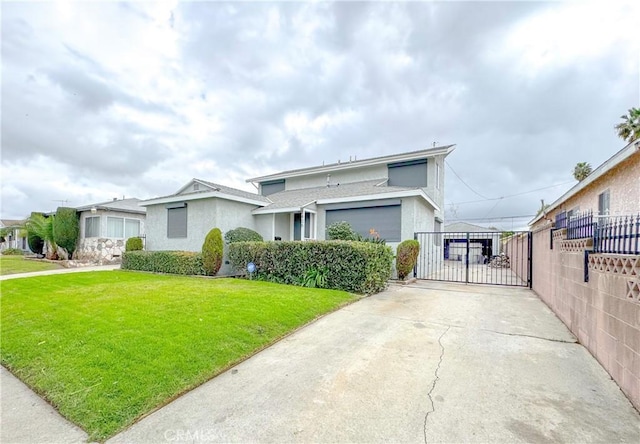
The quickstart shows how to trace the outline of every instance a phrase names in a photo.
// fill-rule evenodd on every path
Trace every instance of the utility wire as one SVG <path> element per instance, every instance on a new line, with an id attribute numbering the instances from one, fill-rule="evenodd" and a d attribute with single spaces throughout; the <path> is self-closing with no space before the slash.
<path id="1" fill-rule="evenodd" d="M 565 182 L 545 187 L 535 189 L 515 194 L 494 198 L 489 198 L 482 200 L 469 201 L 459 202 L 446 203 L 446 205 L 459 205 L 475 203 L 505 199 L 519 196 L 556 187 L 568 184 L 574 181 Z"/>
<path id="2" fill-rule="evenodd" d="M 445 159 L 445 163 L 454 174 L 467 188 L 480 197 L 486 200 L 491 200 L 491 199 L 484 196 L 476 191 L 467 184 L 457 173 Z"/>
<path id="3" fill-rule="evenodd" d="M 459 217 L 455 219 L 446 219 L 447 222 L 462 221 L 482 221 L 480 220 L 489 221 L 493 221 L 511 219 L 521 219 L 534 217 L 536 215 L 532 214 L 530 215 L 508 216 L 491 217 L 473 218 L 461 218 Z"/>

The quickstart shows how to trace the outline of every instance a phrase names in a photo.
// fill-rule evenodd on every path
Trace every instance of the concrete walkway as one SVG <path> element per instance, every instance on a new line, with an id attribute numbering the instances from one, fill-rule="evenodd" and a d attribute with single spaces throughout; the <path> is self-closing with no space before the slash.
<path id="1" fill-rule="evenodd" d="M 510 442 L 637 442 L 640 435 L 640 417 L 605 371 L 534 294 L 524 289 L 425 283 L 390 290 L 362 300 L 317 321 L 153 413 L 109 441 L 113 443 L 200 442 Z M 0 442 L 75 442 L 87 439 L 85 433 L 70 424 L 5 370 L 0 370 L 1 381 Z"/>
<path id="2" fill-rule="evenodd" d="M 41 271 L 37 272 L 19 273 L 0 276 L 0 281 L 5 280 L 17 279 L 24 278 L 47 275 L 62 274 L 83 272 L 102 271 L 108 271 L 120 269 L 120 264 L 116 265 L 112 265 L 92 266 L 69 268 L 65 268 L 53 270 Z"/>
<path id="3" fill-rule="evenodd" d="M 111 439 L 109 443 L 206 442 L 430 442 L 639 442 L 640 416 L 595 359 L 580 345 L 550 310 L 530 290 L 434 283 L 395 288 L 356 303 L 318 321 L 173 402 Z"/>

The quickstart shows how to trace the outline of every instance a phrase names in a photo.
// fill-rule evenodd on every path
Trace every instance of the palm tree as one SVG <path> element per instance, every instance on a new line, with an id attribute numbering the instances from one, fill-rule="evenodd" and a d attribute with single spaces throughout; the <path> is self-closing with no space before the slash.
<path id="1" fill-rule="evenodd" d="M 578 162 L 574 168 L 573 173 L 574 178 L 580 182 L 586 178 L 592 172 L 592 168 L 590 164 L 586 162 Z"/>
<path id="2" fill-rule="evenodd" d="M 49 259 L 57 259 L 57 245 L 54 240 L 53 233 L 53 220 L 54 216 L 45 217 L 43 214 L 33 212 L 26 220 L 23 227 L 25 228 L 29 237 L 36 237 L 42 239 L 48 246 L 47 250 Z"/>
<path id="3" fill-rule="evenodd" d="M 622 122 L 615 126 L 619 137 L 628 142 L 632 142 L 635 140 L 640 139 L 640 108 L 630 108 L 628 115 L 621 116 Z"/>

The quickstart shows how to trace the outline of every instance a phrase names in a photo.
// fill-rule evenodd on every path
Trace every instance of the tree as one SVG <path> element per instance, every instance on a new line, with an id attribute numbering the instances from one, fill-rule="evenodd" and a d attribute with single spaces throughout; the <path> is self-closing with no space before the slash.
<path id="1" fill-rule="evenodd" d="M 586 162 L 578 162 L 574 168 L 573 173 L 574 178 L 580 182 L 586 178 L 592 172 L 592 168 L 590 164 Z"/>
<path id="2" fill-rule="evenodd" d="M 203 268 L 206 274 L 212 276 L 216 275 L 221 267 L 223 256 L 223 243 L 221 230 L 218 228 L 213 228 L 207 235 L 202 247 L 202 254 Z"/>
<path id="3" fill-rule="evenodd" d="M 629 143 L 640 138 L 640 108 L 632 108 L 628 110 L 628 115 L 622 115 L 621 118 L 623 121 L 614 127 L 617 131 L 618 136 Z"/>
<path id="4" fill-rule="evenodd" d="M 65 207 L 58 207 L 55 217 L 53 220 L 53 238 L 56 244 L 66 252 L 69 259 L 73 259 L 73 254 L 75 250 L 79 236 L 79 222 L 76 209 Z"/>
<path id="5" fill-rule="evenodd" d="M 57 245 L 55 242 L 53 235 L 53 224 L 54 216 L 45 217 L 42 213 L 33 212 L 25 222 L 25 228 L 27 232 L 27 237 L 31 250 L 35 253 L 41 254 L 44 244 L 48 244 L 48 259 L 57 259 Z"/>

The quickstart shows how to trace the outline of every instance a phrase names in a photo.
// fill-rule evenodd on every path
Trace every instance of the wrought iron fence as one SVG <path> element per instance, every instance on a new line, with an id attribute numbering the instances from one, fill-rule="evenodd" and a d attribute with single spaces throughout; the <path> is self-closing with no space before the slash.
<path id="1" fill-rule="evenodd" d="M 554 228 L 557 229 L 567 228 L 567 215 L 566 211 L 561 211 L 563 212 L 558 213 L 555 218 L 555 223 Z"/>
<path id="2" fill-rule="evenodd" d="M 599 253 L 632 254 L 636 255 L 640 254 L 640 213 L 639 215 L 611 217 L 600 217 L 597 223 L 593 224 L 594 230 L 594 252 Z"/>
<path id="3" fill-rule="evenodd" d="M 565 221 L 567 230 L 567 239 L 579 239 L 593 237 L 594 226 L 593 221 L 593 213 L 590 211 L 577 215 L 568 217 Z"/>

